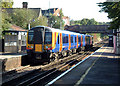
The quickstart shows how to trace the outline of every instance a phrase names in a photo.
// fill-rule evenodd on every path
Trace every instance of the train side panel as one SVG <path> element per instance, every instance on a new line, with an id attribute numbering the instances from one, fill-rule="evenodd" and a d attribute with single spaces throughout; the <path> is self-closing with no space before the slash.
<path id="1" fill-rule="evenodd" d="M 83 41 L 82 39 L 83 43 L 83 47 L 85 47 L 86 44 L 85 39 L 85 35 L 83 35 L 82 37 Z"/>
<path id="2" fill-rule="evenodd" d="M 53 32 L 52 35 L 53 33 L 52 38 L 52 52 L 59 52 L 60 45 L 59 42 L 59 33 L 57 32 Z"/>

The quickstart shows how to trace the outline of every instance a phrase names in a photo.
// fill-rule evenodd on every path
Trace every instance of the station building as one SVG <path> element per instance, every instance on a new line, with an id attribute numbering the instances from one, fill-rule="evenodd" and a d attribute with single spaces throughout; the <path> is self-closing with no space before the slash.
<path id="1" fill-rule="evenodd" d="M 3 50 L 1 50 L 5 53 L 12 53 L 25 52 L 26 48 L 26 42 L 27 30 L 24 29 L 18 26 L 14 25 L 12 25 L 8 30 L 4 31 L 3 32 L 3 39 L 2 43 L 4 44 L 2 44 Z"/>

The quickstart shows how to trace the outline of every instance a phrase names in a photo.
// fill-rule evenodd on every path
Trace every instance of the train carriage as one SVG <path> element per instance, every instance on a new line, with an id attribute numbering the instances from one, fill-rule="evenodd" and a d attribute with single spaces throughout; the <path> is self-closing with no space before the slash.
<path id="1" fill-rule="evenodd" d="M 85 47 L 87 46 L 87 48 L 91 46 L 90 45 L 92 46 L 92 39 L 90 35 L 86 35 L 82 34 L 69 31 L 68 31 L 57 29 L 52 28 L 43 26 L 38 26 L 31 28 L 28 32 L 27 39 L 27 43 L 26 50 L 27 48 L 28 59 L 32 62 L 41 62 L 53 60 L 58 59 L 61 57 L 67 56 L 68 55 L 72 55 L 70 54 L 78 52 L 80 51 Z"/>

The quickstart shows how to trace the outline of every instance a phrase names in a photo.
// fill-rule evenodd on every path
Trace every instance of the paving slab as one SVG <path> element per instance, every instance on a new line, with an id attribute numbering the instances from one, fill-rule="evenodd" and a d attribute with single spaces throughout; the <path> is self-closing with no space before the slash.
<path id="1" fill-rule="evenodd" d="M 111 47 L 103 47 L 100 49 L 84 62 L 79 65 L 71 71 L 55 82 L 53 85 L 60 84 L 73 85 L 77 86 L 83 84 L 120 84 L 119 79 L 120 81 L 120 67 L 118 62 L 120 61 L 120 56 L 115 55 L 113 52 L 113 48 Z"/>

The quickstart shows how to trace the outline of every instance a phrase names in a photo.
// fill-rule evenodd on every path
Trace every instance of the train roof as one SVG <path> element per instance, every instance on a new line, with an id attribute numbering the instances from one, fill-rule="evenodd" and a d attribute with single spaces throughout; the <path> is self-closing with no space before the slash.
<path id="1" fill-rule="evenodd" d="M 57 29 L 49 27 L 43 26 L 35 26 L 38 27 L 42 27 L 47 28 L 53 32 L 57 32 L 62 33 L 75 35 L 84 35 L 86 34 L 82 34 L 78 33 L 65 30 Z M 32 28 L 30 29 L 32 29 L 36 28 L 34 27 Z"/>

